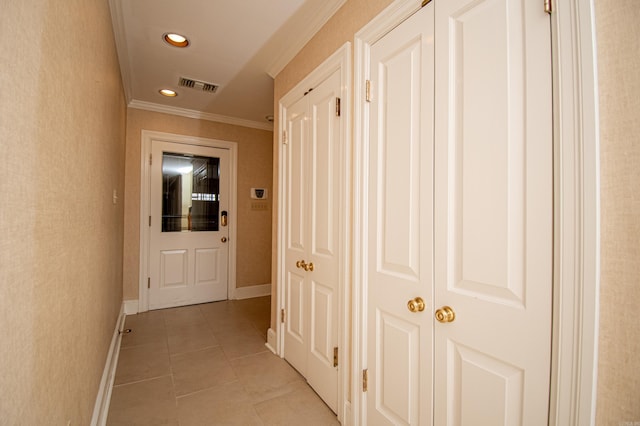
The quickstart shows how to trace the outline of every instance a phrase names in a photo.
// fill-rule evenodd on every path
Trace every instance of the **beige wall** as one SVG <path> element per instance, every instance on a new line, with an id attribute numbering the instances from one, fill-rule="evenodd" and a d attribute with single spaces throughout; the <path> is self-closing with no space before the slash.
<path id="1" fill-rule="evenodd" d="M 127 115 L 127 130 L 125 188 L 124 277 L 123 288 L 125 300 L 138 299 L 140 226 L 140 203 L 141 130 L 148 130 L 229 141 L 238 143 L 237 206 L 238 210 L 237 273 L 236 288 L 271 283 L 271 216 L 272 196 L 267 199 L 268 211 L 251 210 L 250 187 L 266 187 L 271 195 L 272 179 L 272 145 L 273 133 L 268 131 L 176 116 L 129 108 Z"/>
<path id="2" fill-rule="evenodd" d="M 0 423 L 18 425 L 88 425 L 90 421 L 98 388 L 122 299 L 122 259 L 123 203 L 112 205 L 112 190 L 122 194 L 124 187 L 125 108 L 107 1 L 68 0 L 64 1 L 3 1 L 0 16 L 0 192 L 0 376 Z"/>
<path id="3" fill-rule="evenodd" d="M 596 19 L 600 107 L 601 179 L 601 293 L 597 420 L 597 424 L 617 426 L 630 422 L 634 425 L 640 424 L 640 43 L 640 2 L 636 0 L 597 0 L 596 4 Z"/>

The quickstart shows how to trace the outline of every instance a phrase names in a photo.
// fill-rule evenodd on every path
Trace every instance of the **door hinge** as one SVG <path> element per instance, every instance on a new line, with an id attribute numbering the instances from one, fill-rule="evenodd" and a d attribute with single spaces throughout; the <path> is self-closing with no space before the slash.
<path id="1" fill-rule="evenodd" d="M 151 216 L 149 216 L 149 222 L 148 220 L 149 226 L 150 228 L 151 226 Z"/>
<path id="2" fill-rule="evenodd" d="M 371 102 L 371 84 L 370 80 L 366 80 L 365 87 L 365 98 L 366 102 Z"/>
<path id="3" fill-rule="evenodd" d="M 336 98 L 336 116 L 340 117 L 341 115 L 341 98 L 337 97 Z"/>
<path id="4" fill-rule="evenodd" d="M 148 277 L 148 284 L 147 288 L 150 289 L 150 277 Z"/>
<path id="5" fill-rule="evenodd" d="M 286 145 L 288 143 L 287 138 L 287 131 L 285 130 L 283 130 L 282 135 L 282 140 L 284 145 Z"/>
<path id="6" fill-rule="evenodd" d="M 421 7 L 423 7 L 430 3 L 433 0 L 423 0 L 421 4 Z"/>
<path id="7" fill-rule="evenodd" d="M 333 356 L 333 367 L 337 367 L 338 365 L 338 347 L 334 347 Z"/>
<path id="8" fill-rule="evenodd" d="M 362 386 L 363 392 L 367 392 L 368 390 L 368 369 L 364 369 L 362 375 Z"/>
<path id="9" fill-rule="evenodd" d="M 152 165 L 152 154 L 150 154 L 149 159 L 149 165 Z"/>
<path id="10" fill-rule="evenodd" d="M 281 309 L 281 323 L 284 323 L 286 318 L 285 309 Z"/>
<path id="11" fill-rule="evenodd" d="M 552 0 L 544 0 L 544 9 L 547 14 L 551 14 L 553 11 L 553 5 Z"/>

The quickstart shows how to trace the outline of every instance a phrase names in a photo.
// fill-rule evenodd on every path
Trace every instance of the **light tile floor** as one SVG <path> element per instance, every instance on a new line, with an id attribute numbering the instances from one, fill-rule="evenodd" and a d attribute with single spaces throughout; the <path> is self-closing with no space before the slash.
<path id="1" fill-rule="evenodd" d="M 293 368 L 266 348 L 265 344 L 270 315 L 270 297 L 218 302 L 149 312 L 126 317 L 125 326 L 133 331 L 123 335 L 107 424 L 112 425 L 298 425 L 312 426 L 339 425 L 336 417 Z"/>

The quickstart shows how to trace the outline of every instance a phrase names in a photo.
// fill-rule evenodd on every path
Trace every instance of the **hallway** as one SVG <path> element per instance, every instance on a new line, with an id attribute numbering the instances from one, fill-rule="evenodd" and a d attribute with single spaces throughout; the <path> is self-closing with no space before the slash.
<path id="1" fill-rule="evenodd" d="M 269 324 L 270 296 L 252 299 L 218 302 L 149 312 L 126 317 L 125 327 L 132 332 L 123 335 L 107 424 L 112 425 L 298 425 L 339 425 L 336 417 L 289 364 L 269 351 L 265 345 L 265 337 Z"/>

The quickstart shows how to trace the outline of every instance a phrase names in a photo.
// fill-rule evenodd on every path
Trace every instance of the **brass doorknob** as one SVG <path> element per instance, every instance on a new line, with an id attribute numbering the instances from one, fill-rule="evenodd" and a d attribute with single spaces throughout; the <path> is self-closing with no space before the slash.
<path id="1" fill-rule="evenodd" d="M 455 318 L 455 314 L 454 310 L 450 307 L 449 306 L 445 306 L 441 308 L 437 310 L 436 309 L 435 316 L 436 320 L 442 323 L 454 322 Z"/>
<path id="2" fill-rule="evenodd" d="M 306 271 L 313 271 L 314 269 L 314 265 L 311 261 L 307 264 L 304 260 L 300 260 L 296 262 L 296 267 L 302 269 L 303 269 Z"/>
<path id="3" fill-rule="evenodd" d="M 425 306 L 424 300 L 421 297 L 417 297 L 413 299 L 408 301 L 407 306 L 410 312 L 420 312 L 424 310 Z"/>
<path id="4" fill-rule="evenodd" d="M 221 240 L 222 243 L 226 243 L 227 242 L 227 238 L 226 237 L 222 237 Z"/>

